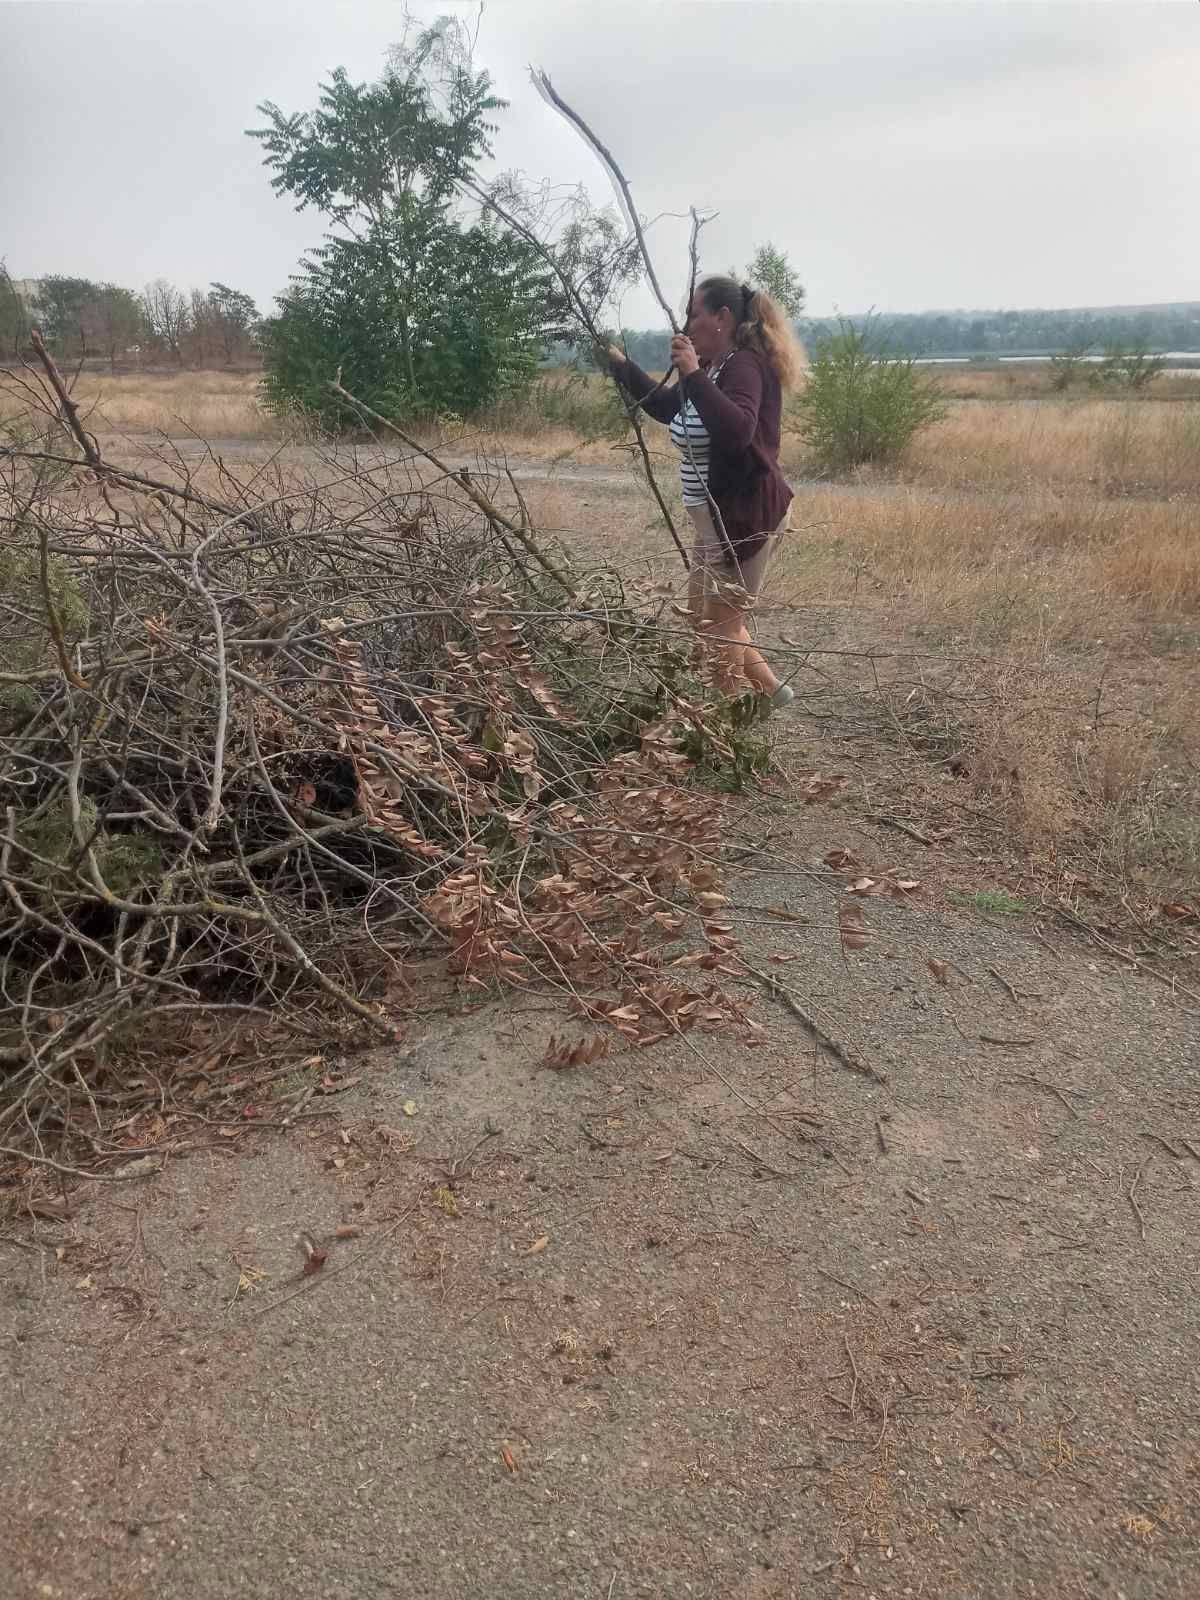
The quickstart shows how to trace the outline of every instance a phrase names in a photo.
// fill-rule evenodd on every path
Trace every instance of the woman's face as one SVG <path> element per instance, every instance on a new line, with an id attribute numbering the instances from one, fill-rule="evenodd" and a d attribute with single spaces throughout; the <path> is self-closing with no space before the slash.
<path id="1" fill-rule="evenodd" d="M 691 302 L 685 330 L 701 360 L 710 360 L 724 352 L 731 342 L 733 323 L 732 315 L 728 308 L 722 308 L 715 314 L 706 307 L 702 291 L 696 291 Z"/>

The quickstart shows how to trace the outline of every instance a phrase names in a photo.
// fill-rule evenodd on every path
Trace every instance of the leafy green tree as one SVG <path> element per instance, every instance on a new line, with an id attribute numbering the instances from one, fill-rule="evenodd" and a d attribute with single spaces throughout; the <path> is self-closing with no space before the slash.
<path id="1" fill-rule="evenodd" d="M 340 369 L 345 388 L 374 409 L 393 415 L 465 415 L 527 385 L 536 371 L 541 350 L 540 329 L 548 288 L 528 253 L 490 227 L 448 231 L 428 266 L 427 302 L 403 339 L 394 277 L 370 242 L 331 241 L 279 300 L 279 313 L 262 324 L 265 401 L 275 411 L 299 410 L 328 427 L 354 425 L 359 415 L 331 390 L 330 382 Z"/>
<path id="2" fill-rule="evenodd" d="M 792 319 L 799 316 L 804 307 L 805 293 L 798 274 L 791 266 L 787 254 L 768 242 L 759 247 L 748 266 L 747 273 L 750 283 L 765 290 Z"/>
<path id="3" fill-rule="evenodd" d="M 255 301 L 250 295 L 219 282 L 212 282 L 207 299 L 217 332 L 222 344 L 227 363 L 249 352 L 253 345 L 255 332 L 261 320 Z"/>
<path id="4" fill-rule="evenodd" d="M 130 346 L 139 343 L 144 333 L 144 316 L 138 295 L 121 286 L 107 282 L 99 285 L 99 293 L 85 310 L 84 321 L 85 337 L 91 350 L 106 355 L 111 368 L 115 372 L 118 357 Z"/>
<path id="5" fill-rule="evenodd" d="M 138 297 L 131 291 L 116 284 L 63 275 L 48 275 L 39 281 L 36 318 L 48 346 L 60 359 L 74 360 L 89 356 L 105 356 L 114 368 L 119 354 L 140 338 L 144 325 L 143 309 Z"/>
<path id="6" fill-rule="evenodd" d="M 893 355 L 878 339 L 870 324 L 863 330 L 844 320 L 837 334 L 817 339 L 805 387 L 794 403 L 801 435 L 822 465 L 833 470 L 894 457 L 902 451 L 918 431 L 947 415 L 943 398 L 935 382 L 917 369 L 910 357 Z"/>
<path id="7" fill-rule="evenodd" d="M 86 315 L 101 293 L 100 285 L 88 279 L 51 273 L 40 280 L 36 310 L 38 324 L 48 346 L 57 356 L 68 357 L 79 355 L 86 342 L 84 327 Z"/>
<path id="8" fill-rule="evenodd" d="M 207 292 L 192 290 L 188 344 L 189 355 L 195 364 L 202 365 L 220 361 L 228 365 L 252 352 L 260 318 L 253 297 L 215 281 Z"/>
<path id="9" fill-rule="evenodd" d="M 475 409 L 532 375 L 554 299 L 549 277 L 529 246 L 481 221 L 468 225 L 460 213 L 459 186 L 491 151 L 492 115 L 506 104 L 492 93 L 488 73 L 473 70 L 468 34 L 458 21 L 444 18 L 392 50 L 383 78 L 375 85 L 353 84 L 343 69 L 334 72 L 312 113 L 286 114 L 269 101 L 259 106 L 269 124 L 249 134 L 261 142 L 275 191 L 322 212 L 335 230 L 306 258 L 263 332 L 266 398 L 277 409 L 298 404 L 327 422 L 345 422 L 345 410 L 327 388 L 340 364 L 345 386 L 373 407 L 415 414 Z"/>

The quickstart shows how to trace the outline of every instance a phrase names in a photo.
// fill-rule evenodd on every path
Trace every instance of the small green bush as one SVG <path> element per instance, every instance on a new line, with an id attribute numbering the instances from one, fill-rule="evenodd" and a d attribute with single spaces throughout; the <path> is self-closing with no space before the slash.
<path id="1" fill-rule="evenodd" d="M 918 431 L 946 417 L 945 400 L 935 381 L 917 369 L 912 358 L 892 354 L 872 337 L 870 326 L 862 330 L 843 320 L 838 334 L 818 339 L 805 388 L 795 402 L 799 433 L 822 466 L 833 470 L 893 458 L 905 448 Z"/>
<path id="2" fill-rule="evenodd" d="M 1150 355 L 1145 346 L 1124 347 L 1119 345 L 1106 347 L 1104 358 L 1094 369 L 1091 381 L 1097 386 L 1130 390 L 1136 393 L 1143 390 L 1160 375 L 1165 365 L 1164 357 Z"/>
<path id="3" fill-rule="evenodd" d="M 613 442 L 624 438 L 630 431 L 627 413 L 614 384 L 587 372 L 568 370 L 541 375 L 530 387 L 491 407 L 479 420 L 483 425 L 517 433 L 539 433 L 548 428 L 560 428 L 577 433 L 584 443 Z"/>
<path id="4" fill-rule="evenodd" d="M 1092 375 L 1092 365 L 1087 359 L 1091 347 L 1088 341 L 1074 343 L 1050 356 L 1051 390 L 1062 393 L 1079 383 L 1090 382 Z"/>

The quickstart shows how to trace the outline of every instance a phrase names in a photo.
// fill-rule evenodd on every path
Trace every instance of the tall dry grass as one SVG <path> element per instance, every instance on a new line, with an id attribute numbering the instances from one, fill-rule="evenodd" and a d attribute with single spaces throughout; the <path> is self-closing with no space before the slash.
<path id="1" fill-rule="evenodd" d="M 947 420 L 917 437 L 896 469 L 864 473 L 864 481 L 895 477 L 932 486 L 970 487 L 979 492 L 1070 486 L 1106 492 L 1165 495 L 1200 492 L 1200 378 L 1181 380 L 1195 398 L 1174 404 L 1109 399 L 1029 398 L 1028 369 L 978 372 L 969 381 L 979 393 L 998 387 L 1013 398 L 952 402 Z M 295 433 L 259 406 L 257 374 L 185 371 L 177 374 L 81 374 L 75 390 L 94 431 L 194 435 L 215 439 L 269 440 Z M 519 459 L 536 456 L 603 464 L 619 454 L 605 428 L 614 413 L 606 378 L 550 373 L 539 379 L 527 399 L 499 406 L 454 431 L 471 446 L 501 450 Z M 782 455 L 784 469 L 802 477 L 812 469 L 802 442 L 794 431 L 785 434 Z M 0 416 L 20 413 L 23 403 L 9 376 L 0 371 Z M 968 383 L 968 374 L 938 374 L 950 395 Z M 647 433 L 657 449 L 670 457 L 663 430 L 651 422 Z"/>
<path id="2" fill-rule="evenodd" d="M 281 438 L 286 430 L 258 404 L 258 373 L 185 370 L 177 374 L 142 373 L 111 376 L 92 372 L 81 373 L 73 389 L 87 427 L 97 433 L 161 434 L 173 437 L 191 435 L 213 440 L 240 439 L 252 440 Z M 10 376 L 0 373 L 0 417 L 25 409 Z"/>
<path id="3" fill-rule="evenodd" d="M 944 393 L 951 399 L 1008 401 L 1023 399 L 1061 398 L 1052 386 L 1052 370 L 1048 362 L 1012 362 L 989 367 L 971 363 L 936 365 L 930 367 Z M 1200 398 L 1200 367 L 1187 370 L 1180 369 L 1162 373 L 1137 397 L 1155 401 Z M 1086 397 L 1086 391 L 1081 389 L 1075 393 Z"/>
<path id="4" fill-rule="evenodd" d="M 802 637 L 805 608 L 819 602 L 840 610 L 839 641 L 924 651 L 917 672 L 909 659 L 895 669 L 903 681 L 870 690 L 866 700 L 886 707 L 879 729 L 899 741 L 914 805 L 931 817 L 990 819 L 1018 849 L 1040 886 L 1073 896 L 1080 885 L 1142 905 L 1200 900 L 1200 549 L 1195 501 L 1117 499 L 1044 488 L 988 499 L 885 486 L 804 494 L 772 575 L 773 601 L 796 608 L 791 632 Z"/>
<path id="5" fill-rule="evenodd" d="M 997 488 L 1066 487 L 1121 494 L 1138 493 L 1163 496 L 1200 493 L 1200 398 L 1171 405 L 1106 400 L 1077 402 L 1058 400 L 954 405 L 945 421 L 916 436 L 899 466 L 902 476 L 932 485 L 971 486 L 986 493 Z"/>
<path id="6" fill-rule="evenodd" d="M 902 593 L 920 624 L 977 644 L 991 645 L 1036 637 L 1096 639 L 1126 630 L 1137 616 L 1200 620 L 1200 540 L 1197 536 L 1197 505 L 1189 500 L 1153 501 L 1058 493 L 1045 489 L 997 498 L 943 496 L 922 488 L 860 488 L 806 492 L 792 513 L 796 531 L 782 547 L 776 580 L 811 600 L 887 591 Z"/>

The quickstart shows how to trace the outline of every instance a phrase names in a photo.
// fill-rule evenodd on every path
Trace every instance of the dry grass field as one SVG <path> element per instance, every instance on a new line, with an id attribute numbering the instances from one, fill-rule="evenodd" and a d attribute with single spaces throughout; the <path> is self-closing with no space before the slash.
<path id="1" fill-rule="evenodd" d="M 189 435 L 212 439 L 269 439 L 283 436 L 278 421 L 260 407 L 257 400 L 258 374 L 253 372 L 185 371 L 177 373 L 146 373 L 112 376 L 90 372 L 81 374 L 73 390 L 87 425 L 92 431 L 177 436 Z M 0 372 L 0 418 L 19 408 L 19 398 L 14 394 L 11 377 Z"/>

